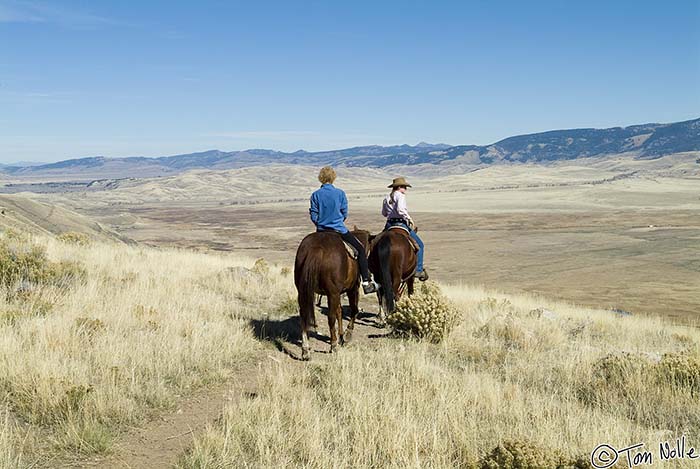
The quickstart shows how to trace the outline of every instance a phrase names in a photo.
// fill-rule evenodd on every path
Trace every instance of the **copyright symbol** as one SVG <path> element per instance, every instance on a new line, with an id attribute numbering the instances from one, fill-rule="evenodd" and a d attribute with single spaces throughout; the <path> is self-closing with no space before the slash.
<path id="1" fill-rule="evenodd" d="M 615 448 L 609 445 L 605 444 L 600 444 L 595 448 L 591 454 L 591 463 L 595 468 L 599 469 L 603 469 L 608 468 L 614 465 L 618 459 L 618 453 Z"/>

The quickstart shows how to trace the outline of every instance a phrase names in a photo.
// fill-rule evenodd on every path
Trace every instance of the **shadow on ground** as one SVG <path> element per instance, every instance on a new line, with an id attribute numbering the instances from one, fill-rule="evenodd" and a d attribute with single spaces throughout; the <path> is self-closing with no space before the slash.
<path id="1" fill-rule="evenodd" d="M 298 315 L 285 318 L 252 319 L 250 323 L 255 337 L 259 340 L 271 343 L 280 351 L 296 360 L 300 360 L 301 334 Z M 356 319 L 356 324 L 376 328 L 380 328 L 375 319 L 376 315 L 361 310 Z M 317 329 L 327 330 L 327 307 L 321 307 L 316 314 Z M 330 337 L 318 332 L 309 332 L 309 339 L 330 345 Z M 350 310 L 349 306 L 343 306 L 343 319 L 345 327 L 350 319 Z M 328 353 L 328 348 L 321 349 L 316 348 L 313 352 Z M 379 335 L 370 335 L 370 337 L 382 337 Z"/>
<path id="2" fill-rule="evenodd" d="M 263 319 L 254 319 L 250 321 L 255 337 L 259 340 L 272 343 L 279 351 L 284 353 L 296 360 L 300 360 L 301 334 L 299 320 L 299 316 L 293 316 L 283 319 L 275 319 L 271 318 Z M 309 332 L 309 339 L 315 339 L 330 345 L 330 339 L 328 336 L 314 332 Z M 316 351 L 323 353 L 323 350 Z"/>

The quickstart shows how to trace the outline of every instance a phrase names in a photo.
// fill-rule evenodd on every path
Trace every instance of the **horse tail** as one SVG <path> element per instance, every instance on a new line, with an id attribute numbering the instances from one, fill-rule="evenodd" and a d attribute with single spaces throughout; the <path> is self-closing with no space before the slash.
<path id="1" fill-rule="evenodd" d="M 381 276 L 380 283 L 382 288 L 383 296 L 386 306 L 386 310 L 385 314 L 390 314 L 394 309 L 394 301 L 395 303 L 390 262 L 391 244 L 390 240 L 388 236 L 384 236 L 379 242 L 377 246 L 377 256 L 381 271 Z"/>
<path id="2" fill-rule="evenodd" d="M 302 321 L 308 326 L 316 326 L 314 305 L 315 299 L 315 293 L 318 289 L 319 283 L 321 264 L 319 256 L 310 255 L 309 250 L 305 254 L 297 255 L 295 262 L 295 282 L 298 293 L 298 299 L 299 311 Z"/>

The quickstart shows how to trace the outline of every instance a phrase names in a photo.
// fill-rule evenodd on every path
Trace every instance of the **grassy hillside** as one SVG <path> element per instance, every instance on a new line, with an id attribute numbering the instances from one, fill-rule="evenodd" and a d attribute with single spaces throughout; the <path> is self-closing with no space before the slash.
<path id="1" fill-rule="evenodd" d="M 4 195 L 0 196 L 0 228 L 13 230 L 41 235 L 59 234 L 67 232 L 79 232 L 89 235 L 92 239 L 107 240 L 117 240 L 121 237 L 111 230 L 96 222 L 82 215 L 48 202 L 45 203 L 22 195 Z"/>
<path id="2" fill-rule="evenodd" d="M 6 259 L 21 259 L 16 270 L 5 270 L 0 298 L 0 422 L 0 467 L 51 467 L 51 460 L 113 452 L 123 432 L 154 416 L 174 411 L 181 397 L 227 379 L 239 390 L 242 368 L 261 355 L 274 357 L 255 369 L 256 390 L 230 402 L 222 418 L 196 439 L 192 448 L 179 459 L 181 468 L 228 467 L 581 467 L 593 447 L 604 442 L 619 448 L 643 441 L 652 451 L 660 442 L 686 434 L 690 440 L 700 438 L 700 332 L 696 329 L 670 325 L 662 320 L 587 310 L 530 296 L 511 296 L 462 285 L 442 286 L 461 313 L 461 323 L 442 344 L 387 337 L 365 337 L 335 355 L 315 354 L 311 363 L 298 363 L 255 339 L 250 321 L 285 321 L 294 316 L 293 285 L 287 269 L 232 255 L 98 243 L 76 245 L 50 238 L 5 237 L 0 243 Z M 326 334 L 325 321 L 319 321 L 319 332 Z"/>
<path id="3" fill-rule="evenodd" d="M 0 241 L 1 266 L 7 267 L 0 274 L 0 421 L 7 423 L 0 427 L 0 468 L 37 464 L 43 468 L 52 457 L 110 452 L 119 433 L 155 414 L 170 411 L 181 395 L 229 378 L 236 369 L 249 361 L 257 349 L 246 319 L 262 305 L 276 305 L 289 288 L 278 273 L 247 272 L 253 261 L 233 256 L 211 256 L 184 251 L 145 249 L 118 244 L 76 245 L 49 238 L 29 238 L 5 235 Z"/>
<path id="4" fill-rule="evenodd" d="M 700 358 L 698 351 L 700 336 L 697 330 L 671 327 L 658 320 L 618 316 L 609 312 L 584 310 L 565 304 L 547 304 L 539 298 L 496 294 L 462 285 L 444 289 L 463 312 L 462 325 L 442 344 L 390 339 L 346 350 L 329 361 L 316 361 L 302 367 L 274 366 L 261 377 L 260 394 L 229 407 L 220 425 L 213 426 L 180 461 L 183 468 L 226 467 L 442 467 L 522 468 L 587 467 L 589 454 L 601 442 L 620 448 L 644 441 L 648 450 L 655 451 L 659 443 L 684 434 L 695 441 L 700 435 Z M 687 462 L 662 467 L 692 467 L 693 461 Z"/>

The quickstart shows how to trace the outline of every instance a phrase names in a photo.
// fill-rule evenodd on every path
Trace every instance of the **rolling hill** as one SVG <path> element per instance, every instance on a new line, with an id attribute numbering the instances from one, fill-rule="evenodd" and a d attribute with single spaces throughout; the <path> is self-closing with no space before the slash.
<path id="1" fill-rule="evenodd" d="M 330 151 L 310 152 L 301 150 L 291 153 L 260 149 L 226 152 L 218 150 L 154 158 L 145 157 L 108 158 L 100 156 L 67 160 L 45 165 L 1 168 L 4 173 L 14 178 L 43 178 L 69 175 L 76 178 L 87 179 L 131 177 L 148 177 L 172 175 L 193 169 L 224 170 L 272 164 L 310 165 L 315 166 L 327 164 L 346 166 L 384 168 L 392 166 L 441 165 L 447 162 L 458 162 L 453 171 L 462 172 L 465 166 L 476 167 L 493 164 L 519 162 L 544 163 L 608 155 L 629 154 L 638 159 L 654 159 L 667 155 L 700 150 L 700 119 L 668 124 L 648 124 L 602 129 L 582 129 L 560 130 L 510 137 L 487 146 L 430 144 L 383 146 L 363 146 Z"/>
<path id="2" fill-rule="evenodd" d="M 57 235 L 68 232 L 80 232 L 88 235 L 93 239 L 104 241 L 112 241 L 116 240 L 129 242 L 127 239 L 101 224 L 85 216 L 63 207 L 47 202 L 36 200 L 29 197 L 18 195 L 0 195 L 0 232 L 10 229 L 20 232 L 38 235 Z"/>

